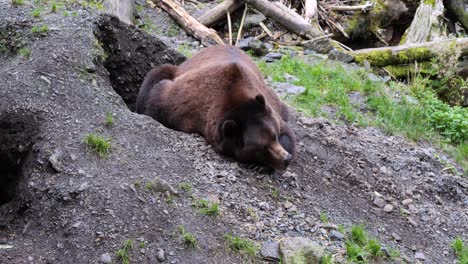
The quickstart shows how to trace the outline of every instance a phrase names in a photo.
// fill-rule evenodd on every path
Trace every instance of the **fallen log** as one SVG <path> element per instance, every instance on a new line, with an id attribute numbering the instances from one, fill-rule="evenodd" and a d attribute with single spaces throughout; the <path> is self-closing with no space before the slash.
<path id="1" fill-rule="evenodd" d="M 422 43 L 417 43 L 404 45 L 379 48 L 374 48 L 357 50 L 347 53 L 353 56 L 355 61 L 358 63 L 364 63 L 364 61 L 368 61 L 372 66 L 381 67 L 392 65 L 411 64 L 416 61 L 420 62 L 427 61 L 441 54 L 449 52 L 454 52 L 454 49 L 460 49 L 462 56 L 468 55 L 468 38 L 460 38 L 456 39 L 442 40 Z"/>
<path id="2" fill-rule="evenodd" d="M 227 12 L 231 13 L 232 14 L 244 3 L 240 0 L 226 0 L 221 3 L 217 5 L 200 16 L 197 19 L 199 22 L 207 27 L 211 27 L 215 25 L 221 21 L 225 18 Z"/>
<path id="3" fill-rule="evenodd" d="M 446 37 L 447 33 L 445 27 L 445 23 L 443 15 L 444 11 L 444 6 L 442 0 L 434 0 L 432 1 L 422 0 L 416 11 L 414 18 L 410 26 L 405 33 L 402 38 L 400 42 L 401 46 L 403 44 L 420 43 L 440 39 Z"/>
<path id="4" fill-rule="evenodd" d="M 350 6 L 326 6 L 325 9 L 331 11 L 360 11 L 365 12 L 373 9 L 374 7 L 374 3 L 367 1 L 366 3 L 362 5 Z"/>
<path id="5" fill-rule="evenodd" d="M 218 35 L 215 30 L 208 28 L 199 22 L 188 13 L 180 6 L 172 0 L 152 0 L 158 7 L 162 9 L 175 19 L 178 23 L 187 33 L 191 35 L 197 39 L 205 46 L 209 46 L 215 44 L 220 44 L 224 45 L 223 41 Z"/>
<path id="6" fill-rule="evenodd" d="M 242 0 L 245 2 L 252 5 L 256 9 L 264 15 L 280 24 L 289 30 L 305 38 L 309 39 L 319 37 L 325 34 L 321 31 L 316 23 L 312 24 L 308 23 L 304 18 L 284 5 L 278 1 L 271 2 L 267 0 Z"/>

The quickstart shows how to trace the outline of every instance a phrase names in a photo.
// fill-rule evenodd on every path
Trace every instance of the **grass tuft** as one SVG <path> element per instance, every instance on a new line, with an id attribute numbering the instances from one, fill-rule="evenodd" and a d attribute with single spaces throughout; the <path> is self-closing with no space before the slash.
<path id="1" fill-rule="evenodd" d="M 184 191 L 187 192 L 191 192 L 192 188 L 191 184 L 187 182 L 183 182 L 179 184 L 179 188 Z"/>
<path id="2" fill-rule="evenodd" d="M 114 123 L 114 118 L 112 113 L 110 112 L 109 111 L 106 115 L 105 120 L 105 126 L 108 126 L 109 127 L 113 125 Z"/>
<path id="3" fill-rule="evenodd" d="M 255 256 L 259 249 L 258 247 L 253 241 L 246 239 L 241 238 L 237 236 L 234 236 L 230 234 L 226 234 L 225 236 L 226 242 L 228 246 L 231 250 L 245 254 L 251 257 Z"/>
<path id="4" fill-rule="evenodd" d="M 25 47 L 22 48 L 18 50 L 18 55 L 19 53 L 20 57 L 25 59 L 30 57 L 32 52 L 31 51 L 31 50 Z"/>
<path id="5" fill-rule="evenodd" d="M 452 243 L 452 247 L 454 250 L 460 264 L 468 264 L 468 246 L 464 244 L 463 240 L 459 237 L 457 237 Z"/>
<path id="6" fill-rule="evenodd" d="M 47 33 L 49 30 L 49 29 L 48 25 L 42 25 L 40 26 L 35 26 L 31 28 L 31 33 L 39 33 L 39 34 L 43 33 Z"/>
<path id="7" fill-rule="evenodd" d="M 133 240 L 129 239 L 127 240 L 126 240 L 122 246 L 116 253 L 116 258 L 121 260 L 123 264 L 128 264 L 130 263 L 130 259 L 128 255 L 129 253 L 133 248 Z"/>
<path id="8" fill-rule="evenodd" d="M 88 148 L 94 150 L 99 156 L 103 157 L 109 154 L 111 147 L 111 139 L 106 139 L 103 137 L 99 135 L 95 134 L 90 134 L 85 137 L 85 143 L 87 147 Z"/>
<path id="9" fill-rule="evenodd" d="M 182 240 L 186 246 L 194 248 L 197 247 L 198 243 L 197 239 L 196 238 L 193 234 L 186 231 L 184 226 L 183 225 L 179 225 L 178 229 L 182 237 Z"/>
<path id="10" fill-rule="evenodd" d="M 365 225 L 355 225 L 357 226 L 352 226 L 350 231 L 346 233 L 345 248 L 346 246 L 347 259 L 351 262 L 366 262 L 372 259 L 374 260 L 379 259 L 393 259 L 399 256 L 399 252 L 397 250 L 387 247 L 387 251 L 389 252 L 389 256 L 386 256 L 382 245 L 379 240 L 369 235 L 365 229 Z"/>

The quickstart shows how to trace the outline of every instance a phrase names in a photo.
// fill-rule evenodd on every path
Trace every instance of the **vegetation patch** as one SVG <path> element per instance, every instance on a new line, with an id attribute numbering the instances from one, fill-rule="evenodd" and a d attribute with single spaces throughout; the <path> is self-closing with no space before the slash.
<path id="1" fill-rule="evenodd" d="M 342 65 L 326 62 L 308 63 L 301 59 L 283 57 L 280 61 L 272 63 L 259 62 L 259 66 L 265 75 L 271 76 L 274 82 L 285 82 L 284 73 L 292 74 L 299 79 L 292 83 L 306 88 L 305 92 L 296 96 L 287 96 L 285 99 L 299 110 L 308 115 L 330 117 L 328 112 L 323 111 L 323 107 L 333 107 L 337 119 L 355 123 L 360 126 L 373 126 L 378 127 L 388 134 L 401 134 L 414 141 L 426 140 L 441 148 L 454 158 L 464 169 L 468 174 L 468 109 L 457 106 L 451 106 L 439 99 L 433 88 L 434 82 L 424 77 L 419 74 L 412 78 L 408 85 L 395 82 L 391 82 L 387 85 L 377 81 L 371 81 L 364 70 L 345 69 Z M 357 92 L 363 99 L 362 105 L 350 102 L 350 94 Z"/>
<path id="2" fill-rule="evenodd" d="M 50 30 L 49 29 L 48 25 L 37 25 L 39 26 L 35 26 L 31 28 L 31 33 L 37 33 L 41 34 L 46 33 Z"/>
<path id="3" fill-rule="evenodd" d="M 363 225 L 352 226 L 350 231 L 346 233 L 345 248 L 346 246 L 347 259 L 352 262 L 366 263 L 370 260 L 385 259 L 393 259 L 399 256 L 399 252 L 395 250 L 388 247 L 386 247 L 384 251 L 384 246 L 375 238 L 369 235 L 365 229 Z"/>
<path id="4" fill-rule="evenodd" d="M 215 216 L 219 215 L 219 208 L 217 203 L 209 203 L 206 199 L 200 198 L 202 199 L 199 199 L 193 204 L 192 205 L 197 208 L 199 208 L 198 212 L 205 215 L 210 216 Z"/>
<path id="5" fill-rule="evenodd" d="M 225 237 L 226 243 L 229 248 L 234 251 L 248 256 L 253 257 L 255 256 L 259 249 L 259 247 L 252 241 L 248 239 L 244 239 L 237 236 L 234 236 L 230 234 L 226 234 Z"/>
<path id="6" fill-rule="evenodd" d="M 109 111 L 106 115 L 105 120 L 105 126 L 109 127 L 113 125 L 114 123 L 114 118 L 112 113 L 110 112 Z"/>
<path id="7" fill-rule="evenodd" d="M 198 242 L 196 238 L 193 234 L 186 231 L 184 226 L 183 225 L 179 225 L 178 229 L 182 239 L 183 243 L 188 247 L 194 248 L 198 246 Z"/>
<path id="8" fill-rule="evenodd" d="M 133 248 L 133 240 L 129 239 L 127 240 L 126 240 L 122 246 L 116 253 L 116 258 L 120 260 L 124 264 L 129 264 L 130 262 L 129 254 L 130 252 Z"/>
<path id="9" fill-rule="evenodd" d="M 452 245 L 452 249 L 453 248 L 460 264 L 468 264 L 468 246 L 464 244 L 464 243 L 460 237 L 458 237 L 453 241 Z"/>
<path id="10" fill-rule="evenodd" d="M 108 155 L 110 151 L 111 147 L 111 139 L 109 138 L 107 139 L 100 135 L 96 134 L 90 134 L 85 137 L 85 143 L 87 147 L 87 149 L 91 149 L 96 152 L 99 156 L 103 157 Z"/>

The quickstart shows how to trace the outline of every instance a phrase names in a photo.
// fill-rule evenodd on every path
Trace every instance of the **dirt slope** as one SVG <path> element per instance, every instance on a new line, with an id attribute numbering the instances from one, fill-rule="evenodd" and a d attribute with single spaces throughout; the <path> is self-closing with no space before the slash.
<path id="1" fill-rule="evenodd" d="M 232 233 L 253 239 L 259 243 L 289 236 L 302 236 L 317 241 L 338 260 L 343 259 L 343 243 L 329 240 L 327 230 L 321 228 L 319 214 L 325 210 L 331 223 L 348 225 L 365 223 L 369 230 L 384 243 L 400 250 L 407 262 L 414 262 L 415 252 L 423 252 L 427 263 L 451 263 L 455 258 L 449 246 L 455 236 L 468 237 L 468 180 L 450 174 L 439 160 L 446 158 L 429 146 L 418 146 L 399 137 L 389 137 L 373 128 L 359 129 L 352 126 L 336 125 L 321 119 L 311 119 L 295 114 L 292 126 L 299 140 L 299 158 L 286 173 L 269 175 L 258 174 L 214 153 L 202 138 L 169 130 L 148 117 L 131 112 L 141 78 L 150 67 L 165 63 L 178 63 L 184 60 L 183 56 L 171 50 L 163 43 L 132 27 L 127 27 L 108 17 L 100 17 L 91 12 L 80 10 L 77 17 L 64 17 L 60 14 L 48 14 L 40 21 L 31 21 L 28 7 L 13 8 L 3 1 L 0 5 L 0 28 L 7 28 L 27 41 L 31 54 L 28 60 L 11 53 L 0 54 L 0 157 L 1 167 L 0 244 L 14 246 L 10 249 L 0 248 L 0 263 L 97 263 L 106 252 L 115 260 L 115 253 L 128 238 L 136 241 L 130 256 L 132 263 L 158 263 L 157 254 L 163 249 L 166 263 L 243 263 L 248 261 L 225 248 L 223 235 Z M 147 190 L 147 183 L 153 181 L 156 176 L 177 188 L 180 182 L 191 182 L 193 197 L 203 197 L 220 202 L 221 215 L 216 218 L 202 215 L 193 208 L 190 194 L 183 193 L 168 202 L 165 194 Z M 96 133 L 112 138 L 112 152 L 107 158 L 101 158 L 87 149 L 83 141 L 88 133 Z M 176 230 L 180 224 L 198 237 L 199 249 L 185 248 Z M 30 34 L 31 26 L 47 23 L 51 32 L 43 35 Z M 373 204 L 377 196 L 393 206 L 393 210 L 386 211 Z M 114 116 L 114 125 L 105 127 L 105 116 L 110 111 Z M 401 205 L 404 199 L 411 199 L 412 203 Z M 99 45 L 109 55 L 105 59 Z M 144 242 L 144 248 L 137 247 L 140 242 Z"/>

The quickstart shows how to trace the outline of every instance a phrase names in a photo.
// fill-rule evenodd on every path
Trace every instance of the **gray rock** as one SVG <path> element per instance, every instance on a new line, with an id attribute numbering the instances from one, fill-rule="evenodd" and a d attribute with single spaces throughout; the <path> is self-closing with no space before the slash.
<path id="1" fill-rule="evenodd" d="M 323 248 L 317 243 L 310 240 L 306 238 L 300 237 L 284 238 L 280 243 L 280 253 L 282 257 L 282 263 L 287 264 L 312 263 L 320 263 L 321 260 L 324 254 Z"/>
<path id="2" fill-rule="evenodd" d="M 318 53 L 324 54 L 328 54 L 330 51 L 334 49 L 334 47 L 333 47 L 328 39 L 320 39 L 318 40 L 314 40 L 305 42 L 304 45 L 304 49 L 307 50 L 312 50 Z"/>
<path id="3" fill-rule="evenodd" d="M 269 241 L 262 243 L 261 254 L 265 260 L 276 262 L 280 261 L 279 248 L 279 244 L 276 242 L 270 241 Z"/>
<path id="4" fill-rule="evenodd" d="M 415 253 L 415 259 L 420 260 L 425 260 L 426 258 L 424 253 L 419 251 Z"/>
<path id="5" fill-rule="evenodd" d="M 178 191 L 174 188 L 168 183 L 164 180 L 161 179 L 157 177 L 153 180 L 151 189 L 153 189 L 153 191 L 158 192 L 164 193 L 168 192 L 172 195 L 178 195 Z"/>
<path id="6" fill-rule="evenodd" d="M 348 63 L 354 60 L 353 56 L 350 55 L 346 53 L 338 51 L 334 49 L 329 51 L 328 56 L 330 59 L 339 61 L 343 62 Z"/>
<path id="7" fill-rule="evenodd" d="M 164 262 L 165 260 L 165 253 L 163 249 L 159 249 L 158 251 L 157 258 L 159 262 Z"/>
<path id="8" fill-rule="evenodd" d="M 269 51 L 267 47 L 260 41 L 252 37 L 244 39 L 243 39 L 239 41 L 239 43 L 238 47 L 243 50 L 246 51 L 252 51 L 254 56 L 262 56 L 266 55 Z"/>
<path id="9" fill-rule="evenodd" d="M 273 62 L 281 59 L 284 55 L 280 53 L 277 53 L 272 52 L 268 53 L 265 57 L 265 61 L 268 62 Z"/>
<path id="10" fill-rule="evenodd" d="M 404 206 L 408 205 L 414 201 L 411 199 L 406 199 L 402 201 L 402 203 Z"/>
<path id="11" fill-rule="evenodd" d="M 341 240 L 345 237 L 344 236 L 341 232 L 334 230 L 332 230 L 329 235 L 329 238 L 332 240 Z"/>
<path id="12" fill-rule="evenodd" d="M 381 208 L 385 207 L 386 203 L 385 200 L 381 199 L 383 198 L 378 197 L 374 199 L 373 204 L 378 207 Z"/>
<path id="13" fill-rule="evenodd" d="M 383 209 L 385 212 L 389 213 L 393 211 L 394 207 L 394 206 L 390 204 L 386 204 Z"/>
<path id="14" fill-rule="evenodd" d="M 373 73 L 367 73 L 367 75 L 369 79 L 370 80 L 374 82 L 378 82 L 382 80 L 378 77 L 378 76 Z"/>
<path id="15" fill-rule="evenodd" d="M 286 80 L 286 82 L 291 83 L 295 83 L 293 82 L 300 81 L 298 80 L 300 79 L 295 76 L 291 75 L 287 73 L 283 73 L 285 74 L 283 75 Z"/>
<path id="16" fill-rule="evenodd" d="M 64 166 L 62 162 L 60 161 L 60 157 L 62 153 L 61 150 L 58 149 L 57 148 L 51 156 L 50 155 L 49 162 L 53 168 L 56 172 L 61 172 L 64 170 Z"/>
<path id="17" fill-rule="evenodd" d="M 302 86 L 297 86 L 289 83 L 285 83 L 281 82 L 282 83 L 274 83 L 274 87 L 280 95 L 284 95 L 288 94 L 297 95 L 301 94 L 306 91 L 306 88 Z"/>
<path id="18" fill-rule="evenodd" d="M 245 17 L 244 26 L 247 30 L 248 29 L 259 24 L 259 23 L 264 21 L 266 18 L 263 14 L 259 13 L 254 13 L 256 14 L 250 14 Z"/>
<path id="19" fill-rule="evenodd" d="M 101 255 L 100 258 L 100 262 L 103 263 L 112 263 L 112 259 L 110 255 L 108 254 L 110 253 L 105 253 Z"/>

